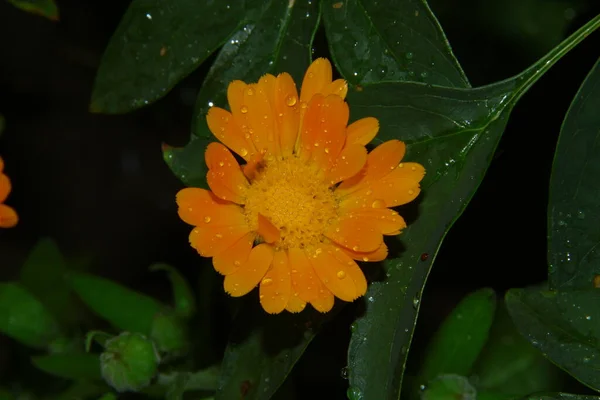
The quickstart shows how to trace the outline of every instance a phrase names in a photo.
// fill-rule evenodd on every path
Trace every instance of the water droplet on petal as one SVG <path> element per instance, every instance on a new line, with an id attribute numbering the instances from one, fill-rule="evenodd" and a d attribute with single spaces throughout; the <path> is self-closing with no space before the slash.
<path id="1" fill-rule="evenodd" d="M 343 279 L 347 276 L 346 275 L 345 271 L 341 270 L 336 273 L 338 274 L 336 274 L 339 279 Z"/>
<path id="2" fill-rule="evenodd" d="M 248 112 L 248 108 L 245 106 L 241 106 L 240 111 L 241 113 L 246 114 Z"/>
<path id="3" fill-rule="evenodd" d="M 204 218 L 204 222 L 207 223 L 209 223 L 211 221 L 211 217 L 209 216 L 205 216 Z"/>
<path id="4" fill-rule="evenodd" d="M 286 97 L 285 102 L 286 100 L 286 105 L 291 107 L 295 105 L 297 102 L 297 97 L 292 95 L 290 95 Z"/>
<path id="5" fill-rule="evenodd" d="M 261 283 L 262 285 L 267 286 L 271 285 L 273 281 L 271 278 L 264 278 Z"/>
<path id="6" fill-rule="evenodd" d="M 383 200 L 378 199 L 372 202 L 372 208 L 385 208 L 385 204 Z"/>
<path id="7" fill-rule="evenodd" d="M 244 148 L 241 148 L 240 150 L 240 154 L 243 158 L 244 157 L 248 154 L 248 150 Z"/>

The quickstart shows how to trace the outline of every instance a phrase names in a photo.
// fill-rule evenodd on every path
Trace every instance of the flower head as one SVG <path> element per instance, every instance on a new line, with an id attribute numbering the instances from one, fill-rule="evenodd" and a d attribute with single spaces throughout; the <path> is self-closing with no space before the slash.
<path id="1" fill-rule="evenodd" d="M 9 228 L 13 227 L 17 224 L 18 220 L 18 216 L 14 209 L 4 204 L 3 204 L 6 199 L 10 193 L 12 188 L 11 182 L 7 175 L 3 173 L 4 163 L 0 156 L 0 228 Z"/>
<path id="2" fill-rule="evenodd" d="M 405 144 L 397 139 L 383 143 L 368 154 L 365 146 L 376 136 L 380 125 L 375 118 L 367 117 L 348 125 L 349 109 L 346 101 L 347 83 L 340 79 L 333 81 L 331 65 L 326 59 L 316 59 L 306 72 L 299 97 L 291 76 L 285 72 L 276 77 L 267 73 L 255 85 L 234 80 L 228 87 L 229 111 L 215 106 L 210 109 L 207 116 L 208 127 L 220 142 L 211 143 L 206 149 L 207 181 L 211 190 L 187 187 L 177 194 L 180 218 L 195 227 L 190 234 L 190 244 L 204 257 L 212 257 L 215 269 L 225 276 L 224 289 L 232 296 L 243 296 L 259 285 L 260 304 L 268 313 L 299 312 L 309 303 L 322 313 L 332 309 L 335 297 L 345 301 L 352 301 L 365 294 L 367 287 L 365 276 L 355 261 L 381 261 L 387 257 L 388 251 L 382 235 L 398 235 L 406 225 L 402 217 L 390 208 L 408 203 L 418 196 L 425 168 L 416 163 L 400 163 L 405 153 Z M 241 167 L 230 149 L 245 161 Z"/>

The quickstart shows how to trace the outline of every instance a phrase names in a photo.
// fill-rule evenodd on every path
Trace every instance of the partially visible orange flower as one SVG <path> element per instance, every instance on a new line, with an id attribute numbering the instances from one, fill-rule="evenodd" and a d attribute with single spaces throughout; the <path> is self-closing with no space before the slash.
<path id="1" fill-rule="evenodd" d="M 355 261 L 381 261 L 387 257 L 388 251 L 382 235 L 398 235 L 406 225 L 402 217 L 390 208 L 408 203 L 418 196 L 425 171 L 420 164 L 401 161 L 405 153 L 405 144 L 397 140 L 386 141 L 368 154 L 365 146 L 378 134 L 378 120 L 369 116 L 348 125 L 349 108 L 345 100 L 348 84 L 342 79 L 332 81 L 332 67 L 326 59 L 316 59 L 306 72 L 299 98 L 294 82 L 289 74 L 265 75 L 254 85 L 235 80 L 228 86 L 228 100 L 231 112 L 212 106 L 207 115 L 208 126 L 219 141 L 208 145 L 205 156 L 209 171 L 206 177 L 211 191 L 198 188 L 184 188 L 177 195 L 179 217 L 194 227 L 189 237 L 191 245 L 204 257 L 212 257 L 215 269 L 225 276 L 224 291 L 235 297 L 245 295 L 258 285 L 261 305 L 267 313 L 301 312 L 308 302 L 320 312 L 328 312 L 334 304 L 334 296 L 345 301 L 352 301 L 365 294 L 367 287 L 365 276 Z M 246 161 L 241 167 L 229 148 Z"/>
<path id="2" fill-rule="evenodd" d="M 18 216 L 14 209 L 4 204 L 3 204 L 6 199 L 10 193 L 12 188 L 10 180 L 7 175 L 3 173 L 4 163 L 0 156 L 0 228 L 9 228 L 13 227 L 17 224 L 18 220 Z"/>

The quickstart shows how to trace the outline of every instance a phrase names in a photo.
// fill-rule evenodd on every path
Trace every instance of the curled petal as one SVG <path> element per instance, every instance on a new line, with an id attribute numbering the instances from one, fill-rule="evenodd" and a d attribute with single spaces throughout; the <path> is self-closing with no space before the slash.
<path id="1" fill-rule="evenodd" d="M 267 271 L 273 260 L 273 249 L 271 245 L 265 244 L 260 244 L 252 249 L 246 263 L 241 266 L 234 272 L 226 276 L 224 280 L 224 288 L 227 293 L 234 297 L 240 297 L 250 292 L 253 288 L 257 286 Z"/>
<path id="2" fill-rule="evenodd" d="M 247 139 L 230 112 L 218 107 L 211 107 L 208 112 L 207 117 L 207 123 L 210 130 L 216 138 L 243 158 L 247 160 L 247 159 L 257 152 L 251 140 Z"/>
<path id="3" fill-rule="evenodd" d="M 330 225 L 326 230 L 324 234 L 328 238 L 340 245 L 358 252 L 368 252 L 376 250 L 380 246 L 383 241 L 383 237 L 380 231 L 375 227 L 367 223 L 363 220 L 356 220 L 348 216 L 342 216 L 337 222 Z"/>
<path id="4" fill-rule="evenodd" d="M 7 175 L 0 173 L 0 203 L 4 202 L 10 193 L 12 188 L 10 179 L 9 179 Z"/>
<path id="5" fill-rule="evenodd" d="M 352 301 L 366 293 L 367 283 L 363 273 L 357 265 L 351 258 L 338 248 L 330 245 L 325 245 L 316 248 L 313 255 L 310 260 L 318 277 L 325 286 L 337 297 L 345 301 Z"/>
<path id="6" fill-rule="evenodd" d="M 366 262 L 375 262 L 382 261 L 386 259 L 388 255 L 388 249 L 385 243 L 382 243 L 380 247 L 375 250 L 371 252 L 358 252 L 342 247 L 339 248 L 346 253 L 350 257 L 355 260 Z"/>
<path id="7" fill-rule="evenodd" d="M 290 248 L 288 251 L 288 255 L 289 267 L 291 272 L 292 286 L 293 291 L 297 294 L 300 299 L 306 302 L 311 302 L 319 297 L 319 288 L 320 283 L 306 254 L 303 250 L 296 248 Z"/>
<path id="8" fill-rule="evenodd" d="M 213 226 L 208 227 L 206 226 L 194 228 L 189 236 L 189 240 L 192 247 L 196 249 L 201 256 L 206 257 L 212 257 L 225 251 L 232 247 L 235 243 L 247 234 L 251 230 L 245 225 L 239 225 L 235 226 L 223 226 L 219 227 Z"/>
<path id="9" fill-rule="evenodd" d="M 246 225 L 246 220 L 239 206 L 227 201 L 218 198 L 211 192 L 207 190 L 199 188 L 186 188 L 181 190 L 177 193 L 176 200 L 178 206 L 178 214 L 182 220 L 191 225 L 199 226 L 203 227 L 207 226 L 217 226 Z"/>
<path id="10" fill-rule="evenodd" d="M 367 117 L 358 120 L 349 125 L 346 130 L 347 139 L 347 143 L 352 144 L 356 143 L 364 146 L 371 142 L 372 139 L 377 135 L 379 128 L 379 121 L 375 118 L 371 117 Z"/>
<path id="11" fill-rule="evenodd" d="M 18 221 L 18 215 L 14 209 L 4 204 L 0 204 L 0 228 L 11 228 L 17 225 Z"/>
<path id="12" fill-rule="evenodd" d="M 288 304 L 292 293 L 290 270 L 288 264 L 288 258 L 285 251 L 275 251 L 270 269 L 266 273 L 264 278 L 261 280 L 259 292 L 260 302 L 264 310 L 268 313 L 273 314 L 277 314 L 284 310 Z"/>
<path id="13" fill-rule="evenodd" d="M 326 59 L 322 58 L 318 58 L 311 64 L 306 72 L 302 83 L 300 100 L 303 102 L 308 103 L 313 96 L 318 93 L 322 93 L 323 89 L 332 82 L 332 68 L 330 62 Z"/>
<path id="14" fill-rule="evenodd" d="M 220 143 L 214 142 L 208 145 L 205 157 L 209 171 L 207 174 L 207 181 L 213 193 L 221 199 L 231 201 L 240 204 L 244 204 L 244 196 L 245 190 L 249 185 L 236 159 L 226 147 Z"/>
<path id="15" fill-rule="evenodd" d="M 213 266 L 217 272 L 223 275 L 228 275 L 232 273 L 247 261 L 255 240 L 256 234 L 253 232 L 249 232 L 224 251 L 217 254 L 213 257 Z"/>
<path id="16" fill-rule="evenodd" d="M 325 171 L 326 179 L 329 180 L 332 185 L 349 178 L 359 173 L 364 166 L 367 160 L 367 151 L 364 146 L 356 144 L 352 144 L 344 147 L 344 148 L 339 155 L 332 168 Z"/>

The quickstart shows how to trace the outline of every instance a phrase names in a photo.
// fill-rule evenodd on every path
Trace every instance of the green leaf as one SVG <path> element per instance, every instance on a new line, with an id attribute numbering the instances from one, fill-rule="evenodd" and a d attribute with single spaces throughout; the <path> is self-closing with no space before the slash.
<path id="1" fill-rule="evenodd" d="M 353 85 L 385 81 L 416 81 L 448 87 L 470 87 L 469 83 L 453 53 L 437 20 L 424 0 L 408 0 L 392 2 L 363 0 L 322 0 L 322 11 L 333 60 L 344 78 Z"/>
<path id="2" fill-rule="evenodd" d="M 124 113 L 144 106 L 162 97 L 182 79 L 194 70 L 232 34 L 240 24 L 246 12 L 246 2 L 238 1 L 228 2 L 218 1 L 175 0 L 167 2 L 160 0 L 133 0 L 127 10 L 105 51 L 96 78 L 90 108 L 93 112 L 112 113 Z"/>
<path id="3" fill-rule="evenodd" d="M 489 330 L 492 324 L 496 303 L 496 296 L 492 289 L 485 288 L 472 293 L 467 296 L 457 305 L 449 316 L 444 321 L 432 339 L 428 347 L 417 384 L 424 384 L 439 375 L 450 374 L 468 376 L 476 360 L 488 337 Z"/>
<path id="4" fill-rule="evenodd" d="M 177 176 L 188 186 L 207 187 L 206 180 L 207 170 L 204 159 L 204 152 L 207 144 L 215 140 L 206 123 L 206 114 L 211 105 L 227 108 L 227 87 L 232 80 L 242 80 L 248 82 L 256 82 L 263 75 L 267 73 L 277 74 L 283 72 L 290 73 L 298 85 L 310 63 L 312 41 L 320 20 L 318 2 L 299 1 L 297 2 L 271 1 L 263 11 L 254 15 L 244 26 L 239 29 L 221 49 L 217 58 L 209 71 L 198 96 L 193 124 L 193 135 L 190 142 L 183 149 L 165 148 L 164 153 L 165 160 L 173 172 Z"/>
<path id="5" fill-rule="evenodd" d="M 154 316 L 164 308 L 158 301 L 150 297 L 131 290 L 109 280 L 91 275 L 80 273 L 72 273 L 69 277 L 70 286 L 88 306 L 96 313 L 121 330 L 140 333 L 150 335 Z"/>
<path id="6" fill-rule="evenodd" d="M 178 372 L 170 374 L 163 374 L 158 376 L 158 385 L 167 386 L 166 397 L 167 400 L 177 400 L 182 399 L 182 397 L 185 392 L 196 391 L 213 391 L 216 389 L 219 372 L 219 368 L 214 366 L 206 369 L 195 372 Z"/>
<path id="7" fill-rule="evenodd" d="M 240 310 L 234 323 L 235 329 L 231 334 L 221 367 L 221 374 L 215 400 L 228 400 L 242 397 L 246 400 L 266 400 L 271 398 L 286 378 L 322 324 L 334 315 L 334 311 L 324 315 L 312 310 L 306 310 L 300 314 L 291 314 L 267 315 L 258 305 L 256 299 L 249 299 L 246 303 L 246 308 Z"/>
<path id="8" fill-rule="evenodd" d="M 474 400 L 478 399 L 476 390 L 465 377 L 452 374 L 447 375 L 441 375 L 431 381 L 421 395 L 421 400 L 451 400 L 455 399 Z"/>
<path id="9" fill-rule="evenodd" d="M 598 128 L 600 124 L 600 61 L 595 64 L 586 78 L 575 97 L 563 123 L 556 150 L 550 185 L 548 234 L 549 285 L 551 289 L 575 288 L 582 289 L 594 287 L 594 278 L 600 274 L 600 252 L 597 247 L 600 242 L 600 225 L 597 220 L 600 216 L 600 203 L 597 198 L 600 188 L 600 143 L 598 139 Z"/>
<path id="10" fill-rule="evenodd" d="M 186 318 L 193 316 L 196 304 L 195 297 L 189 285 L 182 275 L 180 274 L 178 270 L 167 264 L 159 263 L 160 264 L 155 264 L 150 267 L 150 271 L 157 271 L 161 270 L 167 272 L 173 289 L 174 302 L 175 312 L 178 316 Z"/>
<path id="11" fill-rule="evenodd" d="M 477 386 L 479 393 L 483 390 L 515 396 L 522 396 L 536 392 L 554 390 L 559 390 L 562 386 L 564 374 L 546 358 L 524 338 L 519 334 L 502 302 L 497 309 L 495 319 L 491 329 L 489 339 L 480 355 L 474 368 L 473 375 L 477 376 Z"/>
<path id="12" fill-rule="evenodd" d="M 40 301 L 18 283 L 0 283 L 0 332 L 1 332 L 30 347 L 45 347 L 54 339 L 60 336 L 60 332 L 58 324 L 50 312 L 44 306 Z"/>
<path id="13" fill-rule="evenodd" d="M 54 21 L 59 21 L 59 12 L 57 7 L 53 0 L 7 0 L 12 4 L 18 8 L 30 13 L 42 16 Z"/>
<path id="14" fill-rule="evenodd" d="M 57 354 L 44 356 L 32 357 L 32 363 L 41 370 L 47 373 L 58 377 L 75 380 L 101 380 L 100 365 L 99 356 L 87 353 L 81 353 L 79 354 Z"/>
<path id="15" fill-rule="evenodd" d="M 445 234 L 464 209 L 483 177 L 507 122 L 510 111 L 520 97 L 559 59 L 600 25 L 600 16 L 594 19 L 530 68 L 515 77 L 499 83 L 477 89 L 460 89 L 440 88 L 414 83 L 391 83 L 371 84 L 350 93 L 348 99 L 354 119 L 370 115 L 379 119 L 381 128 L 379 140 L 400 138 L 408 142 L 407 160 L 420 162 L 426 167 L 427 175 L 422 183 L 423 194 L 417 203 L 419 216 L 401 235 L 404 250 L 397 258 L 387 260 L 384 264 L 387 274 L 385 281 L 371 283 L 365 296 L 367 308 L 365 314 L 359 318 L 351 339 L 348 356 L 350 386 L 368 399 L 397 399 L 400 392 L 408 348 L 410 344 L 418 312 L 420 297 L 433 261 Z M 389 360 L 383 366 L 380 360 Z"/>
<path id="16" fill-rule="evenodd" d="M 78 316 L 74 300 L 70 292 L 70 288 L 65 279 L 67 268 L 65 261 L 55 242 L 49 238 L 45 238 L 40 240 L 30 252 L 20 272 L 20 283 L 40 300 L 48 310 L 54 314 L 56 318 L 65 322 L 76 322 Z"/>
<path id="17" fill-rule="evenodd" d="M 578 380 L 596 390 L 600 390 L 600 376 L 597 372 L 600 368 L 600 345 L 598 340 L 600 333 L 600 290 L 577 290 L 561 292 L 542 291 L 535 289 L 511 289 L 506 296 L 506 303 L 511 316 L 519 331 L 537 348 L 553 362 L 562 368 Z"/>
<path id="18" fill-rule="evenodd" d="M 524 397 L 520 400 L 600 400 L 600 397 L 583 395 L 579 395 L 563 393 L 541 393 L 533 395 Z"/>

